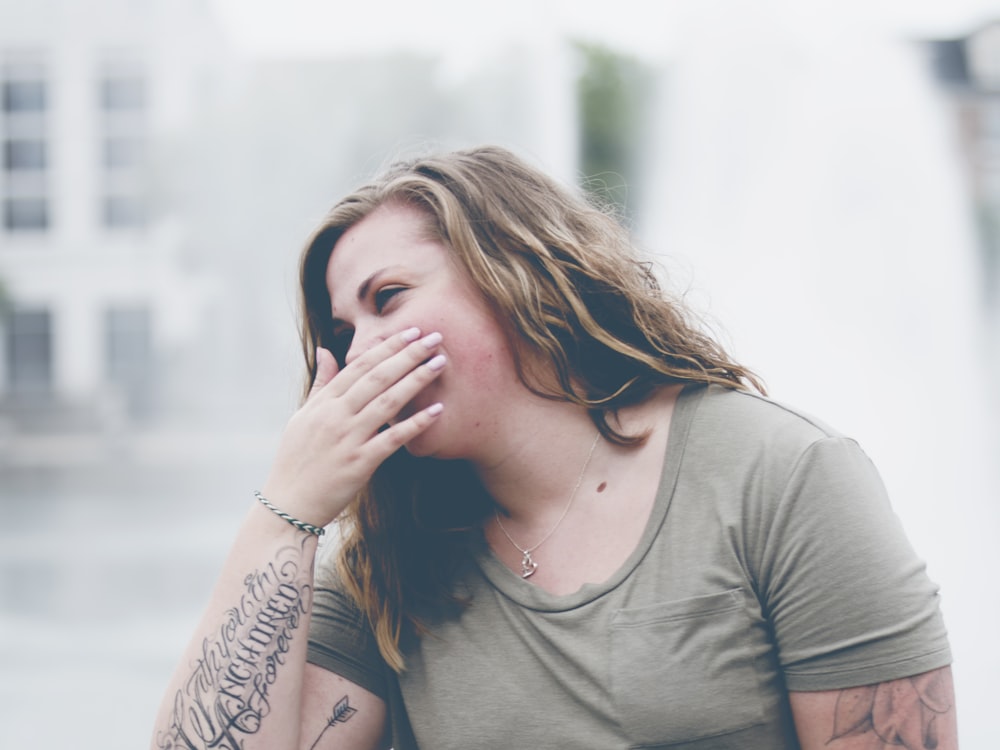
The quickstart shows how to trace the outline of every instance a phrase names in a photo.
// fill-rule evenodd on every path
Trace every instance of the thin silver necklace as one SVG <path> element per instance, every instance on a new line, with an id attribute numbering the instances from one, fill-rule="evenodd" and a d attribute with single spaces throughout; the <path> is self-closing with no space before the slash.
<path id="1" fill-rule="evenodd" d="M 531 554 L 550 538 L 566 517 L 581 485 L 586 471 L 600 437 L 599 431 L 594 440 L 562 514 L 558 520 L 545 536 L 533 546 L 526 548 L 520 547 L 512 538 L 503 525 L 498 510 L 495 509 L 495 515 L 498 526 L 509 542 L 522 554 L 521 567 L 521 577 L 526 580 L 538 570 L 538 564 L 533 558 Z"/>

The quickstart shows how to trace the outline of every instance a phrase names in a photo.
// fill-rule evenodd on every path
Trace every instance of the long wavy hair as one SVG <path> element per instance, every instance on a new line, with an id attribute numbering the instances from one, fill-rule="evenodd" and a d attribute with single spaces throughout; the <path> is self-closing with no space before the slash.
<path id="1" fill-rule="evenodd" d="M 325 271 L 335 244 L 344 232 L 387 202 L 404 203 L 424 211 L 430 231 L 445 245 L 494 312 L 509 341 L 521 382 L 536 395 L 584 406 L 604 438 L 619 445 L 639 444 L 646 436 L 624 434 L 612 426 L 615 410 L 644 401 L 660 386 L 689 382 L 714 383 L 732 388 L 764 390 L 755 375 L 731 360 L 720 346 L 695 323 L 683 302 L 663 292 L 649 263 L 643 259 L 614 213 L 557 182 L 505 149 L 487 146 L 401 161 L 336 204 L 309 240 L 301 259 L 302 341 L 308 371 L 306 391 L 316 375 L 316 348 L 330 348 L 343 364 L 333 333 Z M 368 617 L 384 659 L 396 671 L 404 669 L 402 638 L 423 632 L 429 614 L 458 601 L 451 585 L 471 534 L 477 533 L 494 507 L 465 462 L 413 458 L 403 448 L 383 463 L 339 520 L 344 540 L 337 552 L 336 568 L 342 583 Z"/>

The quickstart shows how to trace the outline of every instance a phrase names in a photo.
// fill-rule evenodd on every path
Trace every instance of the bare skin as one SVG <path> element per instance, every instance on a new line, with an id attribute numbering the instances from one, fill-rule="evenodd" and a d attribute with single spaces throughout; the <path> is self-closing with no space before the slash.
<path id="1" fill-rule="evenodd" d="M 958 747 L 955 703 L 951 669 L 947 667 L 922 674 L 878 684 L 833 691 L 791 693 L 790 699 L 803 750 L 882 750 L 888 748 L 905 748 L 909 750 L 954 750 Z"/>
<path id="2" fill-rule="evenodd" d="M 305 666 L 306 628 L 311 607 L 316 537 L 296 529 L 256 502 L 249 510 L 200 623 L 169 686 L 159 712 L 151 748 L 321 748 L 348 736 L 356 748 L 384 747 L 384 704 L 357 686 Z M 321 352 L 317 380 L 307 401 L 289 423 L 263 493 L 277 505 L 295 517 L 320 526 L 330 523 L 385 458 L 432 424 L 442 412 L 436 402 L 383 431 L 378 430 L 444 369 L 444 360 L 434 360 L 440 341 L 420 339 L 420 332 L 410 328 L 373 348 L 340 372 L 330 352 Z"/>
<path id="3" fill-rule="evenodd" d="M 449 258 L 447 249 L 429 237 L 423 216 L 410 207 L 387 204 L 344 233 L 331 256 L 327 284 L 333 304 L 331 314 L 344 345 L 336 354 L 319 349 L 317 377 L 307 401 L 288 423 L 262 493 L 285 513 L 320 527 L 335 520 L 386 457 L 404 446 L 415 455 L 467 460 L 504 513 L 507 528 L 526 545 L 548 532 L 560 517 L 594 436 L 594 425 L 580 407 L 538 398 L 520 383 L 501 327 Z M 385 702 L 365 689 L 306 661 L 306 626 L 311 609 L 316 537 L 293 527 L 258 503 L 252 503 L 202 618 L 169 686 L 156 721 L 151 748 L 219 748 L 223 750 L 373 750 L 389 747 Z M 536 556 L 542 566 L 531 582 L 557 594 L 606 579 L 633 549 L 649 514 L 678 389 L 667 389 L 620 415 L 623 428 L 638 432 L 650 429 L 649 440 L 639 449 L 622 449 L 600 441 L 571 510 Z M 854 690 L 791 694 L 791 704 L 803 750 L 858 750 L 893 746 L 947 750 L 957 747 L 950 673 L 946 671 Z M 497 555 L 516 572 L 521 558 L 490 520 L 484 530 Z M 599 554 L 579 555 L 581 546 L 601 550 Z"/>
<path id="4" fill-rule="evenodd" d="M 602 583 L 617 571 L 636 547 L 651 513 L 660 479 L 672 412 L 681 387 L 665 388 L 643 405 L 621 412 L 617 426 L 631 434 L 650 433 L 642 446 L 627 448 L 599 441 L 568 514 L 563 516 L 575 476 L 563 476 L 563 484 L 553 487 L 550 502 L 526 504 L 515 483 L 509 489 L 506 483 L 517 479 L 499 471 L 490 472 L 484 480 L 499 497 L 510 497 L 503 520 L 504 528 L 521 547 L 531 546 L 555 527 L 555 531 L 531 554 L 539 565 L 529 582 L 555 595 L 571 594 L 587 583 Z M 496 556 L 511 570 L 520 574 L 522 556 L 492 519 L 485 527 L 486 538 Z M 596 429 L 589 421 L 580 428 L 574 467 L 578 473 Z M 587 539 L 589 544 L 581 545 L 579 539 Z"/>

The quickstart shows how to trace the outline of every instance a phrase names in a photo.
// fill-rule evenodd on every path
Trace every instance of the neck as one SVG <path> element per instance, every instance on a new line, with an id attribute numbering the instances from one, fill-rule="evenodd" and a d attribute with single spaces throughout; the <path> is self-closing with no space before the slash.
<path id="1" fill-rule="evenodd" d="M 577 406 L 560 402 L 542 401 L 526 411 L 520 419 L 512 419 L 509 433 L 500 435 L 496 442 L 504 450 L 493 453 L 489 462 L 476 461 L 476 471 L 486 491 L 493 499 L 509 527 L 546 527 L 562 514 L 587 458 L 598 429 L 586 411 Z M 672 405 L 680 386 L 664 389 L 642 404 L 621 410 L 611 426 L 627 434 L 642 434 L 658 426 L 663 405 Z M 580 487 L 580 493 L 584 494 L 591 483 L 599 480 L 624 458 L 635 451 L 599 439 Z"/>
<path id="2" fill-rule="evenodd" d="M 500 428 L 495 445 L 500 448 L 488 454 L 488 460 L 476 461 L 476 471 L 485 489 L 497 505 L 500 513 L 515 523 L 530 523 L 544 520 L 562 513 L 597 433 L 597 428 L 585 410 L 575 405 L 543 400 L 508 420 L 508 426 Z M 595 450 L 595 461 L 602 449 L 599 444 Z"/>
<path id="3" fill-rule="evenodd" d="M 642 404 L 620 411 L 610 427 L 623 434 L 647 438 L 638 444 L 626 447 L 595 438 L 596 428 L 585 411 L 565 412 L 563 420 L 543 416 L 538 431 L 524 430 L 532 437 L 504 455 L 504 459 L 480 470 L 480 478 L 498 505 L 496 515 L 489 518 L 484 529 L 486 540 L 499 559 L 512 571 L 553 593 L 570 593 L 584 583 L 602 581 L 626 559 L 645 528 L 660 479 L 673 406 L 680 386 L 661 389 Z M 596 557 L 580 555 L 580 540 L 589 540 L 602 551 Z"/>

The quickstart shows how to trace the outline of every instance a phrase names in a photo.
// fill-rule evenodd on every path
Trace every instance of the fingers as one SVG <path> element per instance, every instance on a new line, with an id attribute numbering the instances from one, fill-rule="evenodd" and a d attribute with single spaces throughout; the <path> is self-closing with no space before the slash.
<path id="1" fill-rule="evenodd" d="M 320 519 L 339 513 L 383 460 L 433 424 L 444 408 L 439 402 L 409 415 L 418 394 L 437 378 L 445 367 L 446 359 L 440 351 L 441 335 L 436 333 L 420 338 L 420 330 L 410 329 L 385 340 L 340 370 L 330 350 L 316 348 L 316 375 L 306 403 L 293 416 L 285 432 L 268 481 L 268 492 L 278 497 L 288 498 L 286 511 L 303 518 Z"/>
<path id="2" fill-rule="evenodd" d="M 405 348 L 373 366 L 354 384 L 346 395 L 353 406 L 359 410 L 375 400 L 389 406 L 401 396 L 405 396 L 396 409 L 401 408 L 421 388 L 437 376 L 446 359 L 438 352 L 442 339 L 440 333 L 432 333 L 414 342 L 410 343 Z M 408 383 L 417 389 L 394 387 Z M 420 367 L 426 363 L 430 366 L 433 361 L 432 367 Z M 414 391 L 407 395 L 401 391 Z"/>
<path id="3" fill-rule="evenodd" d="M 336 404 L 341 416 L 333 418 L 340 428 L 354 434 L 360 445 L 381 454 L 381 449 L 367 444 L 383 426 L 394 421 L 403 409 L 427 386 L 440 375 L 447 362 L 445 355 L 439 352 L 443 336 L 435 332 L 421 338 L 419 329 L 412 328 L 387 339 L 360 356 L 338 372 L 329 351 L 317 349 L 317 374 L 309 399 L 314 406 L 322 408 L 321 403 Z M 405 441 L 427 427 L 440 411 L 439 406 L 430 413 L 413 415 L 399 422 L 410 422 L 406 427 L 377 442 L 384 445 L 396 440 Z M 323 398 L 313 398 L 321 393 Z"/>
<path id="4" fill-rule="evenodd" d="M 381 456 L 383 460 L 408 443 L 431 426 L 444 409 L 443 404 L 437 402 L 406 419 L 380 432 L 369 441 L 368 446 L 376 455 Z"/>
<path id="5" fill-rule="evenodd" d="M 310 390 L 309 398 L 319 391 L 337 375 L 338 371 L 338 367 L 335 358 L 331 352 L 324 348 L 317 348 L 316 353 L 316 375 L 312 386 Z"/>
<path id="6" fill-rule="evenodd" d="M 445 360 L 436 360 L 429 372 L 420 372 L 420 365 L 435 358 L 443 338 L 436 332 L 420 338 L 418 329 L 409 329 L 401 334 L 391 337 L 362 355 L 343 370 L 330 386 L 334 396 L 344 396 L 346 401 L 357 414 L 372 401 L 384 395 L 389 396 L 380 400 L 384 405 L 394 401 L 401 395 L 407 396 L 396 407 L 401 408 L 417 391 L 436 377 Z M 387 393 L 397 384 L 408 378 L 411 374 L 416 376 L 415 388 L 396 389 L 390 397 Z M 395 412 L 386 415 L 387 419 L 394 416 Z M 412 391 L 407 395 L 402 390 Z"/>
<path id="7" fill-rule="evenodd" d="M 330 388 L 334 396 L 341 396 L 368 372 L 378 364 L 402 350 L 408 345 L 420 338 L 421 333 L 418 328 L 410 328 L 385 340 L 364 353 L 341 370 L 338 377 L 332 382 Z"/>
<path id="8" fill-rule="evenodd" d="M 392 385 L 367 399 L 368 387 L 379 380 L 377 371 L 371 372 L 370 379 L 358 384 L 357 390 L 365 401 L 360 407 L 358 415 L 362 425 L 374 432 L 385 424 L 402 417 L 401 412 L 421 391 L 440 375 L 447 362 L 445 355 L 437 354 L 410 371 Z M 349 396 L 354 396 L 355 392 L 353 389 Z"/>

